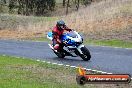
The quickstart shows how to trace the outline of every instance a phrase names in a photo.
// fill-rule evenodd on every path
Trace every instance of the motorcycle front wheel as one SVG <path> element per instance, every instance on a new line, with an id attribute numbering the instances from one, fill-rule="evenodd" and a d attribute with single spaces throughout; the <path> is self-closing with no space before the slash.
<path id="1" fill-rule="evenodd" d="M 83 54 L 78 55 L 85 61 L 87 61 L 91 59 L 91 55 L 89 51 L 86 47 L 82 47 L 81 50 Z"/>

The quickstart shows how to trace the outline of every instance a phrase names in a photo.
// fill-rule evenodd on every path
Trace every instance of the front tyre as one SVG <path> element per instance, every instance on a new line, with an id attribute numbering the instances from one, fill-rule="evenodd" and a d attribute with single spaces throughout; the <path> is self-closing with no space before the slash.
<path id="1" fill-rule="evenodd" d="M 88 49 L 84 46 L 84 47 L 81 48 L 81 50 L 83 54 L 80 54 L 80 57 L 85 61 L 86 61 L 90 60 L 91 56 L 91 55 Z"/>

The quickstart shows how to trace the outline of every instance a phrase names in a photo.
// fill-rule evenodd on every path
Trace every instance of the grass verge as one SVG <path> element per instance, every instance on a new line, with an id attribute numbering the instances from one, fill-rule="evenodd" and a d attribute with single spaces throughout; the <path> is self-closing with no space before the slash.
<path id="1" fill-rule="evenodd" d="M 29 59 L 18 58 L 9 56 L 1 56 L 0 54 L 0 88 L 114 88 L 130 88 L 132 87 L 131 83 L 129 84 L 87 84 L 83 86 L 81 86 L 77 84 L 75 79 L 76 75 L 76 69 L 71 68 L 62 66 L 54 65 L 42 62 L 39 62 Z"/>
<path id="2" fill-rule="evenodd" d="M 0 29 L 6 29 L 17 30 L 15 29 L 19 30 L 17 29 L 26 30 L 31 30 L 36 29 L 34 30 L 42 29 L 46 29 L 47 26 L 52 23 L 58 19 L 57 17 L 40 17 L 28 16 L 14 15 L 4 14 L 0 14 L 0 21 L 1 25 L 0 23 Z"/>
<path id="3" fill-rule="evenodd" d="M 82 86 L 77 85 L 75 78 L 76 76 L 76 69 L 71 68 L 67 67 L 59 66 L 45 63 L 41 62 L 39 62 L 29 59 L 18 58 L 7 56 L 0 56 L 0 88 L 81 88 Z M 96 88 L 92 85 L 86 85 L 82 87 L 85 88 Z"/>
<path id="4" fill-rule="evenodd" d="M 86 40 L 85 43 L 88 44 L 93 45 L 106 46 L 118 47 L 125 48 L 132 48 L 132 42 L 128 41 L 130 42 L 126 41 L 114 39 L 108 40 L 96 40 L 88 39 L 90 40 Z"/>

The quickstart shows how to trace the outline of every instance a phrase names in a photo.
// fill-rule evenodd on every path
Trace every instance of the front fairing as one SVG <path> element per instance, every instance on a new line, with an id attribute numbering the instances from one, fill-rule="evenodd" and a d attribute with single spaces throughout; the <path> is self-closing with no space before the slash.
<path id="1" fill-rule="evenodd" d="M 76 31 L 72 31 L 68 33 L 64 33 L 61 38 L 62 42 L 65 42 L 67 45 L 72 46 L 77 46 L 83 43 L 83 39 Z"/>

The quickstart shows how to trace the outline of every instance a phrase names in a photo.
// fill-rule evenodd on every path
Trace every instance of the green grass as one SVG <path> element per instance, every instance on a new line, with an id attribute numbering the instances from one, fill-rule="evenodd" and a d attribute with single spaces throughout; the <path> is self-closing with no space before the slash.
<path id="1" fill-rule="evenodd" d="M 88 39 L 90 40 L 86 40 L 85 43 L 88 44 L 93 45 L 106 46 L 118 47 L 125 48 L 132 48 L 132 42 L 131 42 L 120 40 L 113 39 L 109 40 L 94 40 Z"/>
<path id="2" fill-rule="evenodd" d="M 98 84 L 100 85 L 94 84 L 87 84 L 83 86 L 81 86 L 76 83 L 76 79 L 77 69 L 72 68 L 68 67 L 61 66 L 49 64 L 47 63 L 35 61 L 31 59 L 27 58 L 18 58 L 10 56 L 1 56 L 0 54 L 0 88 L 107 88 L 105 87 L 113 88 L 117 87 L 116 85 L 104 84 Z M 128 88 L 129 85 L 125 85 L 127 84 L 123 85 L 118 85 L 123 88 L 125 87 Z M 131 84 L 130 85 L 131 87 Z"/>
<path id="3" fill-rule="evenodd" d="M 131 42 L 120 40 L 115 39 L 107 40 L 98 40 L 86 39 L 85 41 L 84 39 L 84 44 L 93 45 L 106 46 L 116 47 L 127 48 L 132 48 L 132 42 L 130 41 Z M 42 37 L 38 38 L 34 38 L 30 40 L 37 41 L 46 41 L 50 42 L 51 41 L 46 38 L 40 38 Z"/>
<path id="4" fill-rule="evenodd" d="M 7 56 L 0 56 L 0 88 L 96 88 L 92 85 L 88 85 L 82 86 L 77 85 L 75 78 L 76 76 L 76 69 L 71 68 L 67 67 L 60 66 L 49 64 L 43 62 L 39 62 L 29 59 L 18 58 Z"/>

